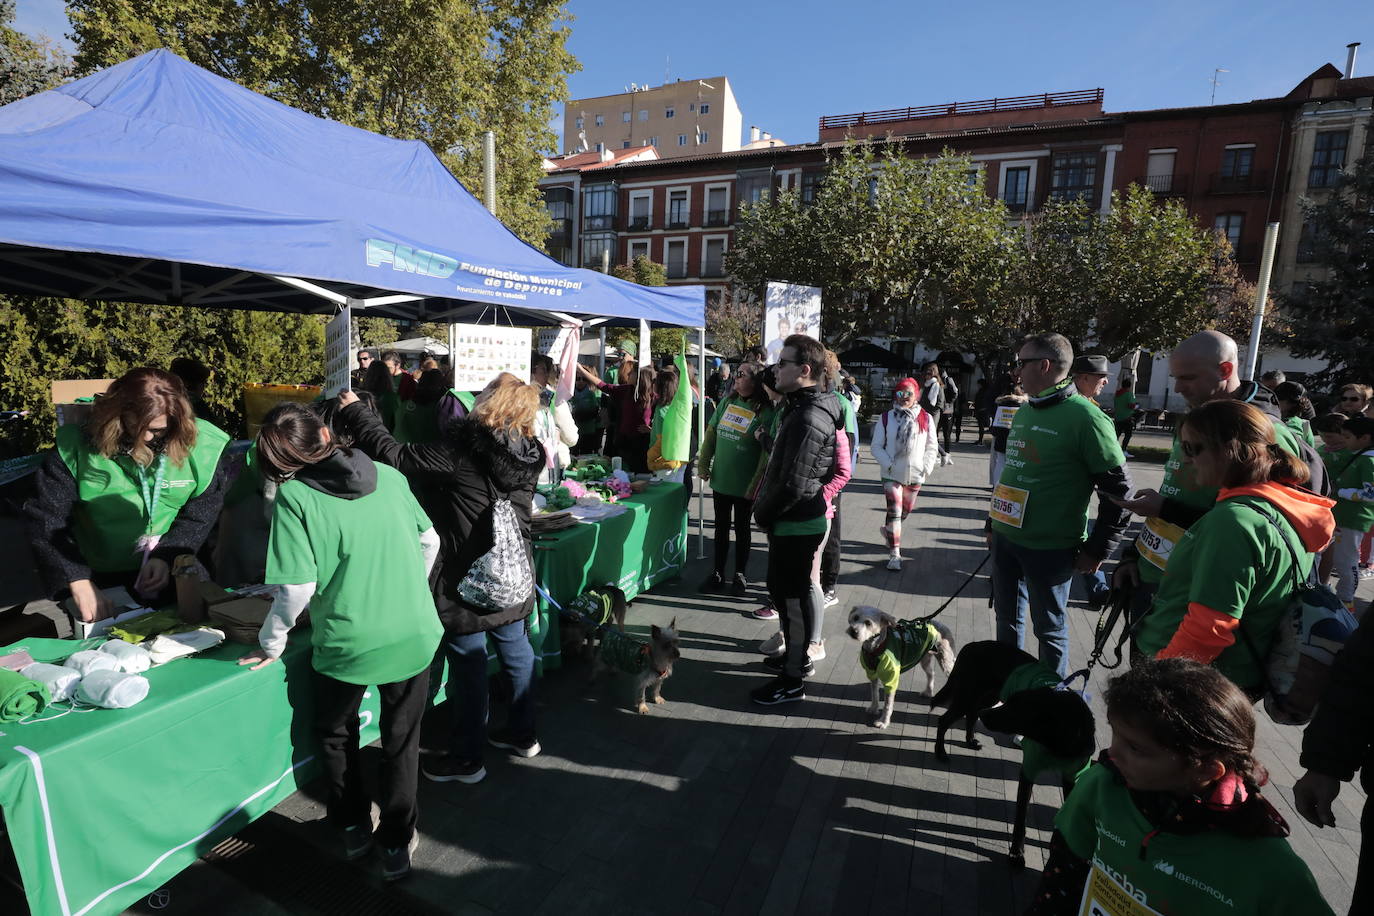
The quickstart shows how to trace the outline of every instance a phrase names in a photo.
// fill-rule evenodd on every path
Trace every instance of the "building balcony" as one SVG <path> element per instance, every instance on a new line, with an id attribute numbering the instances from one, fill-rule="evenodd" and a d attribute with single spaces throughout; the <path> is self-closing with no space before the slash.
<path id="1" fill-rule="evenodd" d="M 648 216 L 631 216 L 629 220 L 628 227 L 629 231 L 638 231 L 649 230 L 651 227 L 651 218 Z"/>
<path id="2" fill-rule="evenodd" d="M 1156 194 L 1164 196 L 1182 194 L 1186 192 L 1188 183 L 1186 176 L 1175 174 L 1169 175 L 1158 175 L 1138 177 L 1135 182 Z"/>
<path id="3" fill-rule="evenodd" d="M 729 225 L 729 211 L 725 209 L 711 210 L 706 212 L 703 225 L 706 227 L 723 227 Z"/>
<path id="4" fill-rule="evenodd" d="M 669 217 L 666 228 L 671 230 L 686 229 L 689 227 L 689 221 L 685 215 L 678 214 Z"/>
<path id="5" fill-rule="evenodd" d="M 704 261 L 701 276 L 704 278 L 717 278 L 725 276 L 723 259 L 715 259 L 709 258 Z"/>
<path id="6" fill-rule="evenodd" d="M 1341 166 L 1315 166 L 1310 169 L 1307 187 L 1311 189 L 1327 189 L 1335 187 L 1342 174 Z"/>
<path id="7" fill-rule="evenodd" d="M 666 274 L 668 279 L 685 279 L 688 275 L 686 266 L 681 264 L 670 264 L 666 266 Z"/>
<path id="8" fill-rule="evenodd" d="M 590 216 L 584 216 L 584 231 L 615 230 L 618 224 L 618 217 L 614 215 L 606 215 Z"/>
<path id="9" fill-rule="evenodd" d="M 1269 190 L 1269 173 L 1264 171 L 1240 175 L 1230 175 L 1222 173 L 1213 173 L 1210 177 L 1208 188 L 1209 193 L 1216 194 L 1247 193 L 1265 191 Z"/>

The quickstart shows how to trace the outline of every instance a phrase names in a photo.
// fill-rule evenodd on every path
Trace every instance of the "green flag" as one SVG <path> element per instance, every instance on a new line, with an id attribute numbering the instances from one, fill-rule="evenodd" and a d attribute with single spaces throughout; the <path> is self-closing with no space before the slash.
<path id="1" fill-rule="evenodd" d="M 690 455 L 690 445 L 692 409 L 692 393 L 685 356 L 680 352 L 674 360 L 679 373 L 679 385 L 675 396 L 668 406 L 663 419 L 661 450 L 661 457 L 666 461 L 688 462 Z"/>

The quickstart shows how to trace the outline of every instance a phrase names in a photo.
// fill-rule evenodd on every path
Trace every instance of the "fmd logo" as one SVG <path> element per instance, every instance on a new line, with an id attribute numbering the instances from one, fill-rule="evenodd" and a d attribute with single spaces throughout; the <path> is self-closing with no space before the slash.
<path id="1" fill-rule="evenodd" d="M 368 267 L 378 267 L 388 263 L 396 270 L 442 279 L 451 276 L 459 266 L 457 260 L 444 255 L 379 239 L 367 239 L 366 244 L 366 259 Z"/>

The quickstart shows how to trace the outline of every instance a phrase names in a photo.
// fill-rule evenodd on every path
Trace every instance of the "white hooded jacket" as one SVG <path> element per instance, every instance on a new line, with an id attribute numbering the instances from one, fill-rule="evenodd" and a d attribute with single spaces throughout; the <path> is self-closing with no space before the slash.
<path id="1" fill-rule="evenodd" d="M 912 408 L 916 422 L 911 424 L 911 432 L 905 444 L 896 441 L 899 425 L 895 410 L 890 410 L 881 415 L 874 425 L 870 450 L 884 480 L 891 480 L 905 486 L 921 485 L 937 465 L 938 453 L 934 418 L 918 405 Z"/>

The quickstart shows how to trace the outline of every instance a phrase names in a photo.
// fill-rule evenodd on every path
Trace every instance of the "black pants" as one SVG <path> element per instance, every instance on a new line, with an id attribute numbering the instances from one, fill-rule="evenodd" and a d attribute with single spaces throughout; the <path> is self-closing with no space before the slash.
<path id="1" fill-rule="evenodd" d="M 1121 438 L 1121 449 L 1127 449 L 1134 429 L 1134 423 L 1129 419 L 1115 420 L 1115 430 L 1118 437 Z"/>
<path id="2" fill-rule="evenodd" d="M 822 548 L 820 567 L 820 580 L 822 591 L 828 593 L 834 590 L 837 584 L 840 565 L 841 543 L 841 493 L 836 493 L 833 502 L 834 513 L 831 519 L 828 536 Z"/>
<path id="3" fill-rule="evenodd" d="M 823 607 L 823 597 L 819 588 L 812 583 L 811 574 L 823 537 L 822 533 L 798 535 L 775 535 L 770 533 L 767 585 L 786 643 L 784 675 L 800 681 L 807 658 L 808 638 Z"/>
<path id="4" fill-rule="evenodd" d="M 418 818 L 416 799 L 418 776 L 420 726 L 426 703 L 429 675 L 428 667 L 408 680 L 378 686 L 382 753 L 378 804 L 382 812 L 376 840 L 383 848 L 399 848 L 409 843 Z M 327 790 L 327 813 L 331 822 L 340 829 L 363 824 L 370 826 L 370 800 L 363 785 L 359 756 L 359 706 L 368 687 L 346 683 L 312 671 L 312 683 L 315 695 L 315 731 L 320 743 Z"/>
<path id="5" fill-rule="evenodd" d="M 1374 905 L 1374 848 L 1370 848 L 1374 843 L 1374 802 L 1367 800 L 1363 808 L 1361 818 L 1361 831 L 1362 837 L 1356 877 L 1349 915 L 1369 913 Z"/>
<path id="6" fill-rule="evenodd" d="M 752 501 L 745 497 L 732 496 L 713 491 L 713 501 L 715 521 L 715 570 L 723 579 L 726 575 L 727 557 L 729 550 L 732 518 L 735 538 L 735 575 L 745 575 L 751 550 L 751 519 Z"/>
<path id="7" fill-rule="evenodd" d="M 942 451 L 946 453 L 950 450 L 950 440 L 953 423 L 953 414 L 941 413 L 938 418 L 937 425 L 937 435 L 942 439 L 943 443 Z"/>

